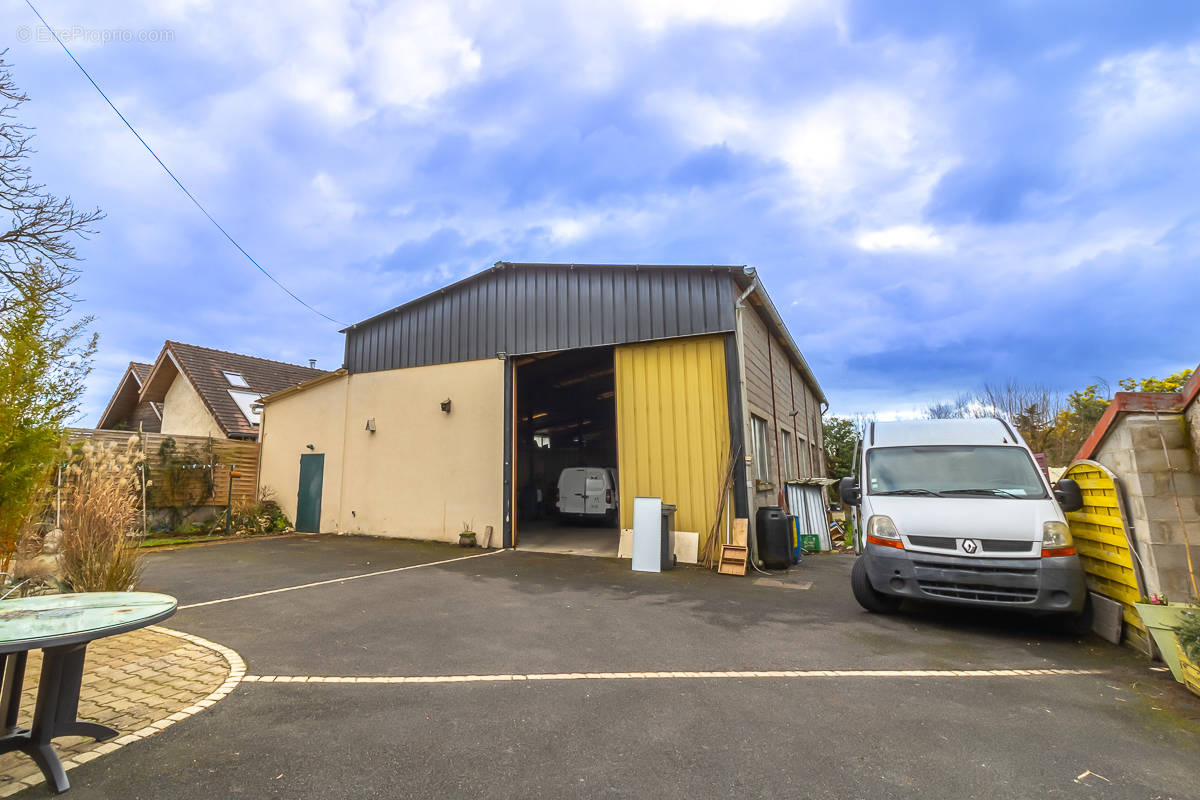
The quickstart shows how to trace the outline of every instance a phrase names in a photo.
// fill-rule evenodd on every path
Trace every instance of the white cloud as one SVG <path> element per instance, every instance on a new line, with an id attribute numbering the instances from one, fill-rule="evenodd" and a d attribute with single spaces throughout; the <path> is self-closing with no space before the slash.
<path id="1" fill-rule="evenodd" d="M 569 243 L 583 238 L 591 232 L 592 225 L 583 220 L 572 218 L 562 218 L 549 223 L 551 237 L 558 243 Z"/>
<path id="2" fill-rule="evenodd" d="M 419 107 L 447 91 L 473 79 L 481 70 L 482 56 L 472 39 L 459 29 L 446 5 L 421 4 L 416 6 L 393 5 L 385 8 L 368 21 L 362 49 L 356 56 L 365 75 L 365 82 L 374 98 L 384 105 L 411 106 Z"/>
<path id="3" fill-rule="evenodd" d="M 907 225 L 899 225 L 883 229 L 863 232 L 856 237 L 856 244 L 860 249 L 870 252 L 899 251 L 922 252 L 931 252 L 948 249 L 948 243 L 931 228 L 927 226 Z"/>
<path id="4" fill-rule="evenodd" d="M 1084 139 L 1085 153 L 1095 159 L 1112 158 L 1114 151 L 1132 148 L 1147 139 L 1171 130 L 1182 122 L 1194 120 L 1200 111 L 1200 45 L 1194 44 L 1183 48 L 1171 49 L 1158 47 L 1127 54 L 1104 61 L 1096 70 L 1093 81 L 1082 94 L 1080 112 L 1094 129 Z"/>
<path id="5" fill-rule="evenodd" d="M 832 220 L 845 214 L 886 220 L 923 206 L 938 178 L 953 161 L 942 145 L 945 135 L 928 109 L 915 109 L 911 94 L 902 86 L 850 85 L 833 90 L 806 104 L 785 107 L 748 100 L 745 96 L 717 97 L 688 90 L 655 92 L 644 100 L 648 114 L 664 117 L 682 140 L 694 148 L 722 145 L 789 166 L 793 189 L 792 196 L 779 199 L 800 204 L 809 220 Z M 868 206 L 861 202 L 867 195 L 872 199 Z"/>
<path id="6" fill-rule="evenodd" d="M 838 0 L 739 0 L 732 2 L 728 0 L 631 0 L 624 5 L 641 27 L 652 30 L 659 30 L 675 24 L 711 23 L 728 26 L 752 26 L 778 21 L 786 17 L 812 23 L 820 22 L 841 23 L 843 3 Z"/>

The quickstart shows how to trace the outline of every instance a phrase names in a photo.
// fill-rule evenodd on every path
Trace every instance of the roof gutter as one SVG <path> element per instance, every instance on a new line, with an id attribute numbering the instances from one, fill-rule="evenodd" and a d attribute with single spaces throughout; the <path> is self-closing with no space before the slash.
<path id="1" fill-rule="evenodd" d="M 348 371 L 343 367 L 335 371 L 324 374 L 303 383 L 291 386 L 260 398 L 256 403 L 265 404 L 277 401 L 293 394 L 307 390 L 321 384 L 347 375 Z"/>
<path id="2" fill-rule="evenodd" d="M 757 293 L 768 316 L 770 323 L 775 329 L 780 338 L 790 351 L 790 355 L 814 390 L 820 403 L 827 408 L 829 404 L 814 374 L 788 330 L 775 306 L 759 280 L 755 269 L 747 266 L 743 271 L 746 277 L 750 279 L 750 286 L 738 301 L 739 303 L 753 291 Z"/>

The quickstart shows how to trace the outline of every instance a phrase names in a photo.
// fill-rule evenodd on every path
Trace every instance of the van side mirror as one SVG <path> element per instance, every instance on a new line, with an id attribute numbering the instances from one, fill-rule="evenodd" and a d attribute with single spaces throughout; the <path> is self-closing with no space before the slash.
<path id="1" fill-rule="evenodd" d="M 1075 480 L 1068 478 L 1061 478 L 1055 485 L 1054 494 L 1057 501 L 1064 512 L 1072 512 L 1081 510 L 1084 506 L 1084 500 L 1079 485 Z"/>
<path id="2" fill-rule="evenodd" d="M 853 477 L 845 477 L 840 480 L 838 487 L 839 496 L 842 503 L 847 505 L 858 506 L 861 501 L 861 490 L 857 483 Z"/>

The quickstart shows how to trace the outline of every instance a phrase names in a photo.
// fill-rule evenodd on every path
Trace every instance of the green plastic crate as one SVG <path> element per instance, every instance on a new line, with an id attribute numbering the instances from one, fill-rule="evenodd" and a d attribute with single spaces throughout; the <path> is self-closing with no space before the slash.
<path id="1" fill-rule="evenodd" d="M 821 549 L 819 536 L 815 534 L 802 534 L 800 537 L 802 550 L 806 552 L 819 552 Z"/>

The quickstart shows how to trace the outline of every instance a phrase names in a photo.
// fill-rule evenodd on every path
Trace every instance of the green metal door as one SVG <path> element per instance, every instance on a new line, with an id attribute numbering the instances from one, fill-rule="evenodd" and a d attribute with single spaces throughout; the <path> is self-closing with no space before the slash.
<path id="1" fill-rule="evenodd" d="M 301 454 L 297 509 L 296 516 L 296 531 L 303 532 L 319 533 L 320 526 L 324 455 L 320 454 Z"/>

